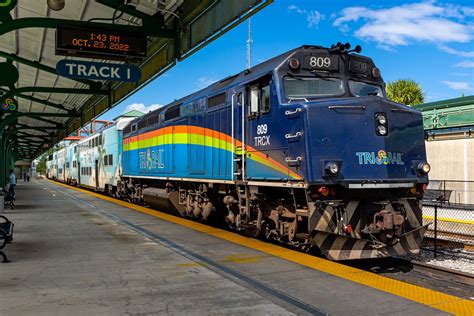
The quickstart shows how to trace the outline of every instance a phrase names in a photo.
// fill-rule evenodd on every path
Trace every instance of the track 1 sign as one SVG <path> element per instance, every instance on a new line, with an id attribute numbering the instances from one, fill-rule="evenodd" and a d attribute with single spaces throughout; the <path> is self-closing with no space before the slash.
<path id="1" fill-rule="evenodd" d="M 98 62 L 92 62 L 73 60 L 66 60 L 66 59 L 58 62 L 56 66 L 56 71 L 59 75 L 70 78 L 79 79 L 102 80 L 132 82 L 140 81 L 141 73 L 140 69 L 134 66 L 125 64 L 102 63 Z"/>

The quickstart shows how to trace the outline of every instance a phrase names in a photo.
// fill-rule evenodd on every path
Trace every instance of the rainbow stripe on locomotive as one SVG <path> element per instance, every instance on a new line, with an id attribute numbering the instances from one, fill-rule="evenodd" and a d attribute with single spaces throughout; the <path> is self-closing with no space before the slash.
<path id="1" fill-rule="evenodd" d="M 278 56 L 134 120 L 123 129 L 121 177 L 113 191 L 119 197 L 200 220 L 227 223 L 229 227 L 253 236 L 261 236 L 307 249 L 316 247 L 329 259 L 340 260 L 381 257 L 417 253 L 427 227 L 422 225 L 421 198 L 428 182 L 429 165 L 426 161 L 422 115 L 415 109 L 389 101 L 384 92 L 385 85 L 379 70 L 370 58 L 359 55 L 360 46 L 351 51 L 348 44 L 337 44 L 332 47 L 304 46 Z"/>

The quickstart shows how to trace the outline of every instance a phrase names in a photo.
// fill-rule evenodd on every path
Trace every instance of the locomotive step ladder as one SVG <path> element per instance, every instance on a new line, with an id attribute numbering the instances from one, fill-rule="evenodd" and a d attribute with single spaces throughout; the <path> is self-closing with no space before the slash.
<path id="1" fill-rule="evenodd" d="M 239 213 L 240 215 L 245 214 L 248 218 L 250 214 L 250 191 L 247 185 L 239 185 L 237 191 L 239 207 Z"/>
<path id="2" fill-rule="evenodd" d="M 237 180 L 242 180 L 242 171 L 243 163 L 242 156 L 243 146 L 235 146 L 235 150 L 234 155 L 233 162 L 235 166 L 234 177 Z"/>

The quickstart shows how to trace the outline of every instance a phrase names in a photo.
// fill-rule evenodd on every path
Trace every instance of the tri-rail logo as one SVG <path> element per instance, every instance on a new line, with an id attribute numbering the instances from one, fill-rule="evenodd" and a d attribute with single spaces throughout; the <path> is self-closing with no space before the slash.
<path id="1" fill-rule="evenodd" d="M 17 106 L 14 100 L 10 98 L 7 98 L 3 104 L 1 106 L 4 111 L 15 111 L 17 108 Z"/>
<path id="2" fill-rule="evenodd" d="M 405 165 L 402 159 L 403 153 L 395 152 L 387 152 L 383 150 L 379 150 L 378 152 L 355 152 L 358 159 L 360 165 L 387 165 L 391 164 L 396 165 Z"/>

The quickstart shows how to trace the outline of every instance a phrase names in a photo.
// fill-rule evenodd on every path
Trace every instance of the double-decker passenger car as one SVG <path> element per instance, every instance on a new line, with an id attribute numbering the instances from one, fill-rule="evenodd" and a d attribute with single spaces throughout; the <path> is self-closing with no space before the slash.
<path id="1" fill-rule="evenodd" d="M 129 200 L 141 202 L 188 217 L 225 222 L 232 228 L 256 236 L 261 236 L 303 247 L 317 246 L 329 259 L 338 260 L 380 257 L 418 252 L 426 227 L 422 226 L 420 201 L 428 180 L 429 165 L 426 161 L 422 116 L 415 109 L 387 100 L 384 90 L 385 86 L 379 70 L 371 59 L 357 54 L 361 50 L 349 51 L 349 45 L 338 44 L 332 47 L 305 46 L 292 50 L 134 120 L 123 131 L 123 159 L 118 161 L 121 167 L 118 195 Z M 93 169 L 96 155 L 85 151 L 83 160 L 89 159 Z M 97 182 L 95 188 L 103 189 L 105 184 Z"/>

